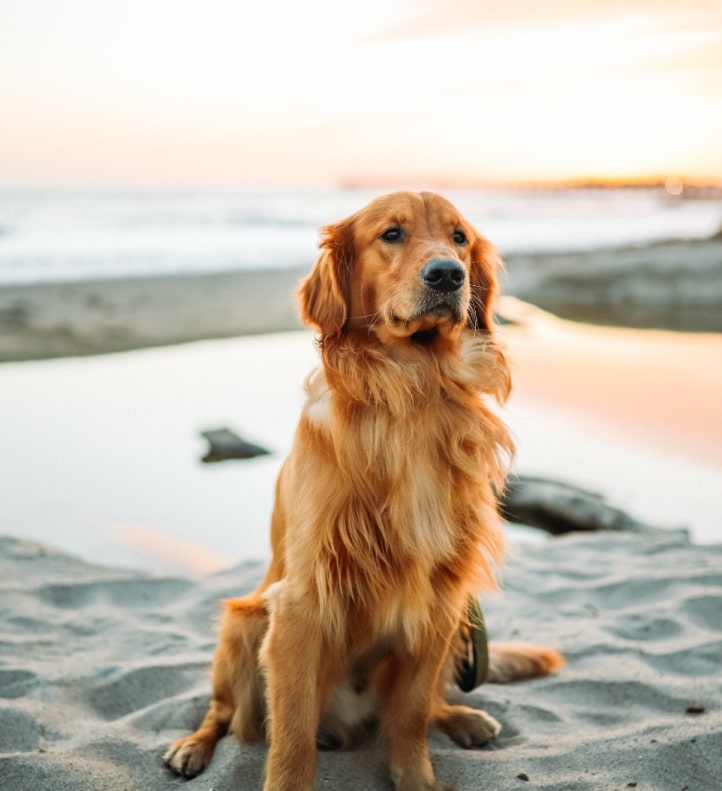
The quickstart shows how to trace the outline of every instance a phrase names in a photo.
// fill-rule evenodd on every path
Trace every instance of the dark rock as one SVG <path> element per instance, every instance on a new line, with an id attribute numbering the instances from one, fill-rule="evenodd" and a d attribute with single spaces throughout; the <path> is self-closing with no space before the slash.
<path id="1" fill-rule="evenodd" d="M 270 451 L 245 440 L 227 428 L 200 432 L 209 442 L 209 452 L 201 459 L 205 463 L 212 463 L 235 459 L 248 459 L 263 455 L 268 455 Z"/>
<path id="2" fill-rule="evenodd" d="M 563 482 L 538 477 L 510 476 L 500 504 L 502 516 L 508 521 L 539 528 L 554 535 L 577 531 L 613 530 L 622 531 L 640 530 L 645 527 L 623 511 L 608 504 L 601 495 Z"/>

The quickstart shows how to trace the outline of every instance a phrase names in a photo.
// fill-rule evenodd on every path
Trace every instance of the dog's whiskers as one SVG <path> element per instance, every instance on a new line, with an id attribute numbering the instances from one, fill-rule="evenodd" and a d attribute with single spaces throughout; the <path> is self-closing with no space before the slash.
<path id="1" fill-rule="evenodd" d="M 472 284 L 470 301 L 468 313 L 470 327 L 475 331 L 481 330 L 481 321 L 480 316 L 483 316 L 485 300 L 485 295 L 489 289 L 482 285 L 476 284 Z"/>

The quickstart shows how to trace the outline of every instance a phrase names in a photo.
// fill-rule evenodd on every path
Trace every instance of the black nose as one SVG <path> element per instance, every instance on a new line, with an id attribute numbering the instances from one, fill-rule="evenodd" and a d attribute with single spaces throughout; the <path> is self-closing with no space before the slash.
<path id="1" fill-rule="evenodd" d="M 464 268 L 457 260 L 451 259 L 433 259 L 427 263 L 421 271 L 421 278 L 424 284 L 437 291 L 444 292 L 454 291 L 460 288 L 463 284 L 466 278 L 466 273 Z"/>

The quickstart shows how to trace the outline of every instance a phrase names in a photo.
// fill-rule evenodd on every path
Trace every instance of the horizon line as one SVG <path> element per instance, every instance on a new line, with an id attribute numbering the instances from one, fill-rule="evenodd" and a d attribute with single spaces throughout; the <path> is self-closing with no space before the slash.
<path id="1" fill-rule="evenodd" d="M 399 184 L 411 189 L 433 188 L 438 189 L 448 189 L 506 191 L 597 189 L 663 189 L 673 196 L 680 196 L 686 191 L 722 190 L 722 178 L 716 177 L 705 178 L 675 174 L 663 174 L 638 177 L 604 177 L 588 176 L 564 178 L 526 179 L 521 178 L 499 179 L 467 179 L 436 177 L 342 177 L 333 182 L 312 184 L 265 184 L 257 183 L 215 184 L 210 182 L 197 184 L 186 183 L 172 184 L 153 183 L 121 184 L 106 183 L 90 184 L 0 184 L 0 192 L 145 192 L 189 192 L 193 191 L 226 192 L 256 192 L 371 189 L 400 189 Z"/>

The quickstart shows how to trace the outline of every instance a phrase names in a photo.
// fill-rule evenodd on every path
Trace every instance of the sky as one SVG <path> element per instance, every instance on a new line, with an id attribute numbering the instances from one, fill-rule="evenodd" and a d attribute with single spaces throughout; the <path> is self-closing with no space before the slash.
<path id="1" fill-rule="evenodd" d="M 426 182 L 460 184 L 675 177 L 705 181 L 722 180 L 722 4 L 715 0 L 403 0 L 33 0 L 0 0 L 0 187 L 315 187 L 354 183 Z"/>

